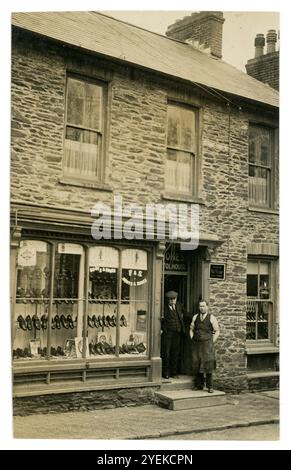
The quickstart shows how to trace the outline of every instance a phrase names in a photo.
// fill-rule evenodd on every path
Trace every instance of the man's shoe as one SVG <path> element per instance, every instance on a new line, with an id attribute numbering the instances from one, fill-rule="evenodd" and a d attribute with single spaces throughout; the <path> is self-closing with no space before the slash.
<path id="1" fill-rule="evenodd" d="M 208 393 L 214 393 L 214 392 L 213 388 L 209 387 L 211 388 L 208 388 Z"/>
<path id="2" fill-rule="evenodd" d="M 169 375 L 163 375 L 162 377 L 166 379 L 169 379 L 170 378 Z"/>

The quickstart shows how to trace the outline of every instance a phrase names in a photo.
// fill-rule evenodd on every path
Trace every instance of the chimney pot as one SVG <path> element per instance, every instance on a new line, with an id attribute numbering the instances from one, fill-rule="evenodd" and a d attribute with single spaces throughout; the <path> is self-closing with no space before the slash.
<path id="1" fill-rule="evenodd" d="M 276 30 L 269 30 L 267 34 L 267 54 L 270 53 L 275 52 L 276 50 L 277 35 Z"/>
<path id="2" fill-rule="evenodd" d="M 264 53 L 265 39 L 264 34 L 260 34 L 260 33 L 256 35 L 254 45 L 255 43 L 255 58 L 262 56 Z"/>

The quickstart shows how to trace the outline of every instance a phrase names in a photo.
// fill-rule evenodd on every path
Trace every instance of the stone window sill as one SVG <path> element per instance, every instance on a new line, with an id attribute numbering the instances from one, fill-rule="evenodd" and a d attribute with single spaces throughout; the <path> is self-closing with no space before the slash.
<path id="1" fill-rule="evenodd" d="M 112 192 L 113 190 L 109 184 L 100 182 L 95 182 L 87 180 L 77 180 L 69 178 L 63 177 L 64 178 L 59 178 L 59 183 L 65 185 L 69 185 L 79 187 L 95 189 Z"/>
<path id="2" fill-rule="evenodd" d="M 280 374 L 279 371 L 262 371 L 258 372 L 247 372 L 247 378 L 250 379 L 273 377 L 279 377 Z"/>
<path id="3" fill-rule="evenodd" d="M 249 206 L 248 209 L 250 212 L 254 212 L 265 213 L 270 214 L 279 215 L 279 210 L 272 209 L 267 208 L 263 208 L 251 206 Z"/>
<path id="4" fill-rule="evenodd" d="M 251 355 L 266 354 L 279 353 L 279 348 L 271 344 L 268 344 L 264 345 L 247 345 L 246 348 L 246 353 L 247 355 Z"/>
<path id="5" fill-rule="evenodd" d="M 187 202 L 195 204 L 205 205 L 205 201 L 201 198 L 190 195 L 186 195 L 169 193 L 163 193 L 162 196 L 163 199 L 168 200 L 180 202 Z"/>

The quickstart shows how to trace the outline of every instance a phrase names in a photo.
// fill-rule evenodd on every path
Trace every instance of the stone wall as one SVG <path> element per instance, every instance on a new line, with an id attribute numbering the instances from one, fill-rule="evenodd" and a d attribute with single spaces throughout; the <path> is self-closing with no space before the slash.
<path id="1" fill-rule="evenodd" d="M 112 67 L 105 71 L 102 62 L 89 58 L 80 62 L 80 58 L 76 53 L 68 57 L 62 49 L 58 55 L 55 48 L 46 44 L 21 41 L 12 51 L 12 136 L 11 194 L 13 199 L 34 203 L 40 203 L 52 206 L 68 206 L 89 212 L 98 200 L 111 203 L 113 199 L 112 192 L 97 191 L 84 185 L 80 188 L 62 182 L 63 131 L 64 126 L 66 69 L 96 78 L 110 78 L 109 103 L 110 107 L 107 160 L 107 179 L 112 191 L 118 191 L 126 201 L 152 202 L 159 199 L 164 183 L 165 135 L 166 95 L 142 79 L 136 80 L 131 79 L 128 69 Z"/>
<path id="2" fill-rule="evenodd" d="M 100 409 L 110 409 L 118 407 L 143 405 L 155 403 L 155 388 L 148 387 L 146 388 L 136 388 L 128 389 L 124 388 L 116 390 L 78 392 L 62 394 L 42 395 L 34 397 L 28 397 L 14 398 L 13 403 L 13 409 L 14 415 L 23 416 L 34 414 L 39 414 L 56 413 L 72 411 L 86 411 Z"/>
<path id="3" fill-rule="evenodd" d="M 216 348 L 218 366 L 216 374 L 218 382 L 224 390 L 242 390 L 247 389 L 245 344 L 246 330 L 246 290 L 247 246 L 249 242 L 278 243 L 278 216 L 274 214 L 256 213 L 248 211 L 248 125 L 249 115 L 244 111 L 208 96 L 198 97 L 197 88 L 179 84 L 139 71 L 67 50 L 59 49 L 55 46 L 22 38 L 15 41 L 12 58 L 12 136 L 11 191 L 12 199 L 35 203 L 81 209 L 88 212 L 98 200 L 111 203 L 114 194 L 121 194 L 125 201 L 142 203 L 163 202 L 165 160 L 166 156 L 166 117 L 167 97 L 175 95 L 176 99 L 188 97 L 191 103 L 198 102 L 203 109 L 201 155 L 201 196 L 205 203 L 200 206 L 200 231 L 215 235 L 224 242 L 212 255 L 212 261 L 226 262 L 226 281 L 209 280 L 211 310 L 219 320 L 221 332 Z M 107 174 L 112 191 L 103 191 L 92 188 L 71 186 L 62 182 L 62 160 L 66 69 L 100 79 L 109 80 L 109 118 L 107 159 L 108 163 Z M 256 117 L 260 121 L 259 110 Z"/>
<path id="4" fill-rule="evenodd" d="M 272 376 L 266 374 L 265 376 L 248 378 L 248 387 L 250 391 L 254 392 L 259 391 L 270 390 L 274 390 L 279 389 L 279 374 Z"/>

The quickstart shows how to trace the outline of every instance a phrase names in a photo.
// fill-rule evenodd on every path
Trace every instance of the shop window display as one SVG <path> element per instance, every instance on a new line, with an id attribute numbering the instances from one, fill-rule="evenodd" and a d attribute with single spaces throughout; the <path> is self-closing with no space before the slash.
<path id="1" fill-rule="evenodd" d="M 44 359 L 49 357 L 53 359 L 65 359 L 69 357 L 78 357 L 76 349 L 69 351 L 66 347 L 69 340 L 75 342 L 76 338 L 82 337 L 82 328 L 84 300 L 83 296 L 84 258 L 83 248 L 79 245 L 69 244 L 57 244 L 52 246 L 42 241 L 27 240 L 20 243 L 17 260 L 17 275 L 16 298 L 14 313 L 13 334 L 13 359 Z M 50 340 L 48 345 L 49 310 L 51 291 L 51 250 L 54 250 L 53 292 L 51 317 Z"/>
<path id="2" fill-rule="evenodd" d="M 90 248 L 89 253 L 89 289 L 88 296 L 89 300 L 88 315 L 88 333 L 89 353 L 91 357 L 101 358 L 105 356 L 111 357 L 117 354 L 116 346 L 117 304 L 119 253 L 117 249 L 109 247 L 100 246 Z"/>
<path id="3" fill-rule="evenodd" d="M 132 355 L 137 354 L 142 355 L 146 355 L 147 333 L 148 301 L 148 278 L 147 255 L 145 251 L 137 249 L 126 249 L 122 251 L 122 271 L 120 323 L 125 327 L 120 329 L 120 354 L 125 355 Z"/>
<path id="4" fill-rule="evenodd" d="M 100 358 L 113 355 L 123 357 L 146 354 L 148 297 L 147 255 L 145 251 L 133 249 L 124 249 L 121 253 L 121 273 L 119 269 L 119 250 L 108 247 L 94 247 L 90 249 L 89 260 L 89 296 L 88 329 L 89 348 L 90 356 Z M 118 292 L 119 277 L 121 274 L 121 293 Z"/>
<path id="5" fill-rule="evenodd" d="M 16 281 L 16 296 L 13 323 L 13 359 L 27 359 L 35 357 L 45 357 L 47 353 L 46 349 L 47 337 L 48 310 L 50 290 L 50 257 L 51 247 L 47 243 L 40 241 L 22 241 L 18 251 Z"/>
<path id="6" fill-rule="evenodd" d="M 56 245 L 55 258 L 54 280 L 53 299 L 53 304 L 51 328 L 51 356 L 60 358 L 75 357 L 82 357 L 82 346 L 83 324 L 84 302 L 83 282 L 84 276 L 84 252 L 82 246 L 73 244 L 64 243 L 60 243 Z M 73 349 L 69 350 L 67 348 L 68 341 L 72 342 L 76 345 Z"/>
<path id="7" fill-rule="evenodd" d="M 91 358 L 100 359 L 105 358 L 142 356 L 147 355 L 148 294 L 148 260 L 146 251 L 137 249 L 120 249 L 103 246 L 96 246 L 88 248 L 88 280 L 85 271 L 85 250 L 81 245 L 68 243 L 56 243 L 52 244 L 41 241 L 27 240 L 20 243 L 17 260 L 17 280 L 13 327 L 13 359 L 17 361 L 39 359 L 62 360 L 76 358 Z M 86 318 L 86 336 L 84 342 L 84 318 Z M 83 290 L 88 285 L 88 293 Z"/>

